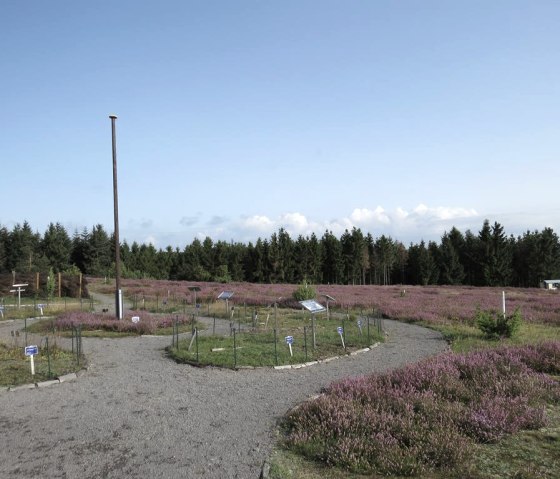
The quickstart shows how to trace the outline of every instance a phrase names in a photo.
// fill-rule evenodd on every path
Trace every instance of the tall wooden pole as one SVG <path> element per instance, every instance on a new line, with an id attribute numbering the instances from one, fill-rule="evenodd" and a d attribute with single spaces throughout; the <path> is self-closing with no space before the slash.
<path id="1" fill-rule="evenodd" d="M 115 279 L 116 283 L 115 300 L 115 313 L 117 319 L 122 319 L 123 315 L 122 308 L 122 296 L 120 284 L 120 250 L 119 233 L 118 210 L 117 169 L 116 142 L 116 131 L 115 124 L 117 117 L 116 115 L 110 115 L 112 131 L 112 150 L 113 172 L 113 183 L 114 205 L 114 225 L 115 247 Z"/>

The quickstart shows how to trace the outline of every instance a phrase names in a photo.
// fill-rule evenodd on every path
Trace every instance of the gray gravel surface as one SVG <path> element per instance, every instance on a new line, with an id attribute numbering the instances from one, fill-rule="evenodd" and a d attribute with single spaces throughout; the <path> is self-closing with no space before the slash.
<path id="1" fill-rule="evenodd" d="M 333 380 L 394 368 L 446 350 L 448 346 L 438 333 L 418 326 L 385 320 L 388 341 L 368 352 L 297 370 L 258 369 L 234 371 L 175 364 L 166 358 L 163 350 L 171 341 L 166 337 L 139 337 L 116 339 L 84 338 L 83 345 L 90 364 L 88 371 L 76 380 L 42 388 L 0 392 L 0 478 L 258 478 L 263 463 L 274 445 L 277 421 L 292 407 L 316 393 Z M 15 325 L 0 326 L 4 333 Z"/>

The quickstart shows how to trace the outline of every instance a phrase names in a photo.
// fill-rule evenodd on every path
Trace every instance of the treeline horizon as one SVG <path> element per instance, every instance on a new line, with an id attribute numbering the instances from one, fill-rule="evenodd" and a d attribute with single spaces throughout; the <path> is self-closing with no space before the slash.
<path id="1" fill-rule="evenodd" d="M 314 284 L 387 285 L 393 284 L 539 287 L 544 279 L 560 278 L 560 244 L 558 236 L 551 228 L 526 232 L 518 236 L 507 236 L 501 223 L 484 220 L 482 227 L 476 234 L 468 230 L 463 233 L 454 227 L 443 234 L 439 242 L 432 241 L 415 243 L 406 246 L 401 242 L 385 235 L 374 238 L 372 234 L 355 227 L 338 237 L 328 230 L 319 238 L 313 233 L 293 239 L 283 227 L 266 239 L 259 238 L 253 243 L 214 241 L 208 236 L 202 241 L 196 238 L 182 249 L 170 247 L 157 249 L 152 245 L 122 242 L 120 246 L 121 274 L 122 278 L 143 278 L 172 280 L 269 283 L 299 283 L 306 281 Z M 108 234 L 100 224 L 70 235 L 60 223 L 50 223 L 43 235 L 33 231 L 27 221 L 10 229 L 0 226 L 0 272 L 46 272 L 81 273 L 92 276 L 115 276 L 115 244 L 113 234 Z"/>

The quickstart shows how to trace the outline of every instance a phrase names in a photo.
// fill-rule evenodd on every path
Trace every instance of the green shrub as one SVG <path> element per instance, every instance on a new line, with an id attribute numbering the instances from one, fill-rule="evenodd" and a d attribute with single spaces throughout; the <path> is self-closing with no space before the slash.
<path id="1" fill-rule="evenodd" d="M 302 301 L 315 298 L 316 294 L 315 288 L 308 284 L 305 279 L 299 287 L 294 291 L 292 295 L 294 299 L 298 301 Z"/>
<path id="2" fill-rule="evenodd" d="M 522 319 L 519 309 L 518 308 L 510 315 L 505 315 L 494 310 L 478 311 L 475 318 L 476 323 L 478 327 L 485 335 L 489 339 L 509 338 L 515 335 L 521 325 Z"/>

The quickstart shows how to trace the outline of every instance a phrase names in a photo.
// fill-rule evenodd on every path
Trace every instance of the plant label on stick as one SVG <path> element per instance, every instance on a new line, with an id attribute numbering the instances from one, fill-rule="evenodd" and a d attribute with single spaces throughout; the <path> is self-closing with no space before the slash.
<path id="1" fill-rule="evenodd" d="M 362 321 L 363 320 L 359 319 L 358 318 L 357 323 L 360 333 L 361 336 L 362 334 Z"/>
<path id="2" fill-rule="evenodd" d="M 340 327 L 337 327 L 337 331 L 340 336 L 343 348 L 345 349 L 345 345 L 344 341 L 343 332 L 344 332 L 342 327 L 338 326 Z"/>
<path id="3" fill-rule="evenodd" d="M 31 374 L 35 376 L 34 357 L 34 356 L 38 354 L 38 346 L 36 345 L 32 345 L 30 346 L 26 346 L 25 349 L 25 355 L 30 357 Z"/>
<path id="4" fill-rule="evenodd" d="M 289 347 L 290 352 L 290 356 L 293 357 L 292 345 L 293 343 L 293 336 L 287 336 L 286 335 L 285 340 Z"/>

